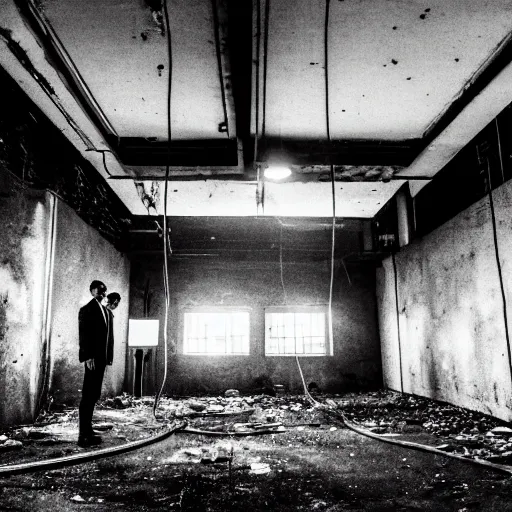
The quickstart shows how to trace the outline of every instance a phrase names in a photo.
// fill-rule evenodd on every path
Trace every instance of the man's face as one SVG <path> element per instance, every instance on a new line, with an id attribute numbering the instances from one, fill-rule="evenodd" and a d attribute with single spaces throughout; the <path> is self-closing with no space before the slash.
<path id="1" fill-rule="evenodd" d="M 101 285 L 96 288 L 91 289 L 91 294 L 92 294 L 94 298 L 101 302 L 104 298 L 106 294 L 107 290 L 106 286 L 105 285 Z"/>
<path id="2" fill-rule="evenodd" d="M 107 308 L 109 308 L 111 310 L 115 310 L 117 307 L 119 303 L 119 300 L 116 299 L 112 302 L 108 302 L 107 304 Z"/>

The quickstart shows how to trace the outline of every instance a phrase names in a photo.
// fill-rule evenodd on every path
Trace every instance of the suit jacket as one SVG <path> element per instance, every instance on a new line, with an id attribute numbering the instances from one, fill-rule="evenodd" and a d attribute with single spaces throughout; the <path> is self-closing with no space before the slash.
<path id="1" fill-rule="evenodd" d="M 108 312 L 94 297 L 91 301 L 80 309 L 78 317 L 79 321 L 79 361 L 83 362 L 90 359 L 94 359 L 97 364 L 107 364 L 107 351 L 109 328 L 108 324 L 109 317 Z M 102 312 L 101 307 L 105 311 L 105 317 Z"/>
<path id="2" fill-rule="evenodd" d="M 106 309 L 107 313 L 109 322 L 108 327 L 107 353 L 107 365 L 112 365 L 113 360 L 114 344 L 114 324 L 113 326 L 114 317 L 113 312 L 107 308 Z"/>

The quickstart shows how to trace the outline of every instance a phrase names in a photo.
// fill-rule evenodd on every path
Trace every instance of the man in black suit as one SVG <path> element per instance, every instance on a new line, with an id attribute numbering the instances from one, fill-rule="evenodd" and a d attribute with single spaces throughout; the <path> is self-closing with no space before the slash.
<path id="1" fill-rule="evenodd" d="M 100 444 L 102 439 L 93 432 L 92 419 L 95 403 L 100 398 L 103 379 L 106 364 L 112 364 L 112 359 L 109 360 L 108 348 L 110 324 L 109 312 L 102 304 L 107 288 L 103 282 L 95 280 L 90 284 L 90 291 L 93 299 L 79 310 L 79 361 L 85 363 L 85 371 L 82 392 L 82 397 L 79 408 L 79 431 L 78 446 L 85 447 Z"/>

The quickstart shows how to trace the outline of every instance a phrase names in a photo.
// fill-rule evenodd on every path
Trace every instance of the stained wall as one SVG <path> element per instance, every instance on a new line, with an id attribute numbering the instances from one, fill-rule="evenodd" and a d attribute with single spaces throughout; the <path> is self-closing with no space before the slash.
<path id="1" fill-rule="evenodd" d="M 130 265 L 127 256 L 118 251 L 94 229 L 77 216 L 71 208 L 59 201 L 57 209 L 54 267 L 52 289 L 51 357 L 52 361 L 52 376 L 50 393 L 57 402 L 76 405 L 79 400 L 83 377 L 83 366 L 78 359 L 78 310 L 92 299 L 88 286 L 93 280 L 98 279 L 104 282 L 108 289 L 107 293 L 117 291 L 122 297 L 119 307 L 114 311 L 115 318 L 114 325 L 114 364 L 107 368 L 104 380 L 103 394 L 117 394 L 121 392 L 124 378 L 128 322 Z"/>
<path id="2" fill-rule="evenodd" d="M 115 314 L 115 363 L 107 371 L 104 383 L 104 393 L 113 394 L 121 392 L 124 380 L 129 298 L 129 261 L 95 230 L 79 218 L 71 208 L 48 192 L 30 190 L 18 180 L 3 171 L 0 175 L 0 230 L 2 234 L 0 245 L 0 425 L 12 425 L 32 421 L 49 395 L 58 403 L 77 404 L 80 395 L 83 371 L 78 359 L 78 308 L 90 300 L 89 285 L 93 279 L 103 279 L 111 291 L 118 291 L 123 298 Z"/>
<path id="3" fill-rule="evenodd" d="M 25 422 L 33 419 L 40 397 L 41 380 L 47 342 L 45 331 L 46 318 L 44 312 L 44 305 L 47 292 L 45 273 L 48 258 L 49 236 L 49 223 L 53 200 L 46 192 L 29 192 L 19 183 L 5 174 L 0 174 L 0 280 L 0 425 Z"/>
<path id="4" fill-rule="evenodd" d="M 186 394 L 223 392 L 226 388 L 234 388 L 244 391 L 254 391 L 263 385 L 282 384 L 288 391 L 301 391 L 302 385 L 295 357 L 266 357 L 264 353 L 264 308 L 285 303 L 291 305 L 324 304 L 328 302 L 330 273 L 329 262 L 287 263 L 283 265 L 283 291 L 279 263 L 250 261 L 204 260 L 200 261 L 176 260 L 170 265 L 170 288 L 169 345 L 173 347 L 168 356 L 168 378 L 164 391 L 170 393 Z M 333 294 L 333 356 L 321 357 L 300 357 L 300 363 L 307 383 L 314 382 L 322 389 L 335 392 L 349 389 L 379 387 L 381 383 L 380 356 L 375 299 L 375 279 L 373 266 L 349 266 L 351 285 L 344 274 L 337 270 Z M 195 356 L 183 354 L 183 319 L 185 309 L 196 306 L 236 306 L 248 309 L 250 313 L 250 356 Z M 163 372 L 163 325 L 164 311 L 161 258 L 140 258 L 132 263 L 130 317 L 144 318 L 144 299 L 149 305 L 149 318 L 160 319 L 160 338 L 157 352 L 153 352 L 146 366 L 146 394 L 151 393 L 154 387 L 160 385 Z M 132 375 L 128 373 L 127 389 L 132 390 Z"/>
<path id="5" fill-rule="evenodd" d="M 507 421 L 512 421 L 512 375 L 504 312 L 510 322 L 512 293 L 512 185 L 510 181 L 493 191 L 496 224 L 497 246 L 495 242 L 489 198 L 485 197 L 423 238 L 416 240 L 396 254 L 396 271 L 398 308 L 395 303 L 395 274 L 390 257 L 377 272 L 377 297 L 382 345 L 384 382 L 386 386 L 407 392 L 445 401 L 496 416 Z M 502 272 L 505 302 L 502 296 L 496 256 L 498 251 Z"/>

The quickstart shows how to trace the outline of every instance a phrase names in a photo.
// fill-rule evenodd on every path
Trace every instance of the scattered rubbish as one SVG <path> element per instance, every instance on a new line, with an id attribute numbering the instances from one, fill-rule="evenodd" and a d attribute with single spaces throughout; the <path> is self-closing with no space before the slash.
<path id="1" fill-rule="evenodd" d="M 196 448 L 192 448 L 184 450 L 184 452 L 186 455 L 195 456 L 200 456 L 202 455 L 202 451 L 200 449 Z"/>
<path id="2" fill-rule="evenodd" d="M 78 494 L 70 498 L 71 501 L 76 502 L 83 502 L 87 501 L 80 496 Z"/>
<path id="3" fill-rule="evenodd" d="M 285 393 L 284 386 L 285 385 L 277 384 L 273 386 L 274 391 L 277 397 L 278 396 L 284 396 Z"/>
<path id="4" fill-rule="evenodd" d="M 386 390 L 338 395 L 320 395 L 318 400 L 324 407 L 314 407 L 305 395 L 280 395 L 278 386 L 274 397 L 267 394 L 244 396 L 235 389 L 229 389 L 221 395 L 177 398 L 161 397 L 159 404 L 159 416 L 167 421 L 186 416 L 188 425 L 182 432 L 196 435 L 233 436 L 269 435 L 273 444 L 283 443 L 277 433 L 287 432 L 295 436 L 299 443 L 321 444 L 323 435 L 341 428 L 342 420 L 341 413 L 351 422 L 383 437 L 406 437 L 419 433 L 437 437 L 431 444 L 441 450 L 470 458 L 497 461 L 504 464 L 512 464 L 512 426 L 487 415 L 420 397 Z M 95 410 L 94 429 L 102 432 L 105 444 L 146 437 L 161 427 L 161 423 L 153 422 L 149 409 L 153 405 L 154 397 L 135 398 L 125 393 L 117 397 L 103 399 Z M 39 417 L 34 425 L 25 425 L 0 432 L 0 453 L 20 449 L 27 445 L 32 450 L 43 450 L 59 443 L 76 443 L 78 422 L 78 410 L 54 403 L 52 410 Z M 198 451 L 188 454 L 181 452 L 175 463 L 208 463 L 230 457 L 229 450 L 219 450 L 217 457 L 206 451 Z M 15 458 L 17 453 L 7 454 L 3 457 Z M 23 457 L 31 455 L 24 449 Z"/>
<path id="5" fill-rule="evenodd" d="M 188 403 L 188 407 L 192 409 L 194 411 L 200 412 L 206 410 L 207 406 L 208 405 L 195 401 L 191 401 Z"/>
<path id="6" fill-rule="evenodd" d="M 503 426 L 499 426 L 494 428 L 490 431 L 494 434 L 510 434 L 512 437 L 512 429 L 508 427 Z"/>
<path id="7" fill-rule="evenodd" d="M 270 473 L 270 468 L 269 464 L 263 463 L 253 463 L 251 464 L 250 465 L 250 473 L 253 474 L 266 474 Z"/>
<path id="8" fill-rule="evenodd" d="M 0 444 L 0 451 L 6 451 L 15 449 L 19 449 L 23 447 L 23 443 L 20 441 L 12 439 L 8 439 L 2 444 Z"/>
<path id="9" fill-rule="evenodd" d="M 111 430 L 114 426 L 114 424 L 112 423 L 108 423 L 105 422 L 101 423 L 96 423 L 92 426 L 94 430 L 103 431 Z"/>
<path id="10" fill-rule="evenodd" d="M 213 405 L 208 406 L 207 411 L 210 412 L 220 412 L 224 411 L 224 407 L 221 405 L 211 404 Z"/>

